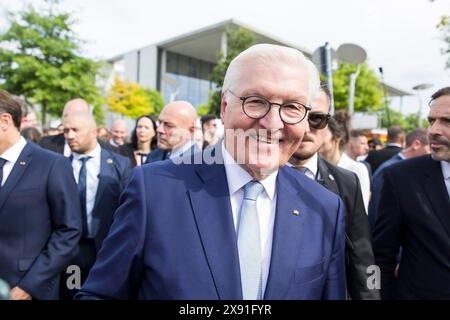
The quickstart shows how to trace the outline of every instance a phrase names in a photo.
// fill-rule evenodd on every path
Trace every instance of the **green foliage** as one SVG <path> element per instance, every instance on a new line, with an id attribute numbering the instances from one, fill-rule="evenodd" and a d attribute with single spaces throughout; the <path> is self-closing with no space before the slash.
<path id="1" fill-rule="evenodd" d="M 160 94 L 156 91 L 145 88 L 136 83 L 122 80 L 120 78 L 116 78 L 114 83 L 107 96 L 107 101 L 110 111 L 132 118 L 136 118 L 147 114 L 158 115 L 164 106 L 164 101 Z"/>
<path id="2" fill-rule="evenodd" d="M 79 53 L 81 41 L 77 38 L 72 29 L 74 23 L 69 12 L 57 12 L 58 0 L 44 0 L 45 8 L 38 10 L 30 5 L 24 10 L 16 13 L 8 12 L 9 27 L 4 33 L 0 34 L 0 41 L 2 45 L 0 49 L 0 87 L 16 95 L 22 95 L 29 104 L 37 104 L 41 106 L 43 124 L 46 122 L 46 114 L 60 116 L 66 102 L 74 98 L 81 97 L 94 106 L 94 113 L 101 124 L 103 113 L 101 109 L 102 99 L 96 84 L 97 72 L 101 66 L 98 62 L 82 57 Z"/>
<path id="3" fill-rule="evenodd" d="M 226 30 L 227 40 L 227 55 L 225 56 L 223 52 L 219 53 L 218 62 L 213 71 L 210 79 L 218 85 L 217 91 L 213 92 L 208 102 L 209 108 L 208 112 L 217 116 L 220 116 L 221 92 L 224 78 L 228 67 L 231 62 L 238 54 L 251 46 L 255 43 L 256 36 L 255 33 L 247 29 L 241 27 L 238 30 L 229 28 Z"/>
<path id="4" fill-rule="evenodd" d="M 418 124 L 418 114 L 410 114 L 406 116 L 399 112 L 389 108 L 390 118 L 390 126 L 396 125 L 400 126 L 405 132 L 409 132 L 419 127 Z M 389 127 L 386 113 L 384 112 L 381 117 L 381 127 L 385 128 Z M 422 126 L 424 128 L 428 127 L 428 121 L 425 119 L 423 119 Z"/>
<path id="5" fill-rule="evenodd" d="M 202 104 L 197 107 L 197 114 L 200 118 L 201 117 L 208 114 L 209 113 L 209 109 L 210 109 L 208 104 Z"/>
<path id="6" fill-rule="evenodd" d="M 164 105 L 164 100 L 160 93 L 157 91 L 148 88 L 144 88 L 144 93 L 149 97 L 152 107 L 153 111 L 148 114 L 150 114 L 156 116 L 158 116 L 162 110 L 165 104 Z"/>
<path id="7" fill-rule="evenodd" d="M 366 63 L 363 63 L 360 68 L 360 72 L 356 80 L 356 84 L 354 102 L 354 108 L 355 112 L 375 112 L 383 109 L 384 107 L 383 99 L 384 95 L 380 83 L 373 70 L 370 69 Z M 349 85 L 349 74 L 356 72 L 356 65 L 341 62 L 337 71 L 333 75 L 333 89 L 335 105 L 335 109 L 348 109 Z"/>
<path id="8" fill-rule="evenodd" d="M 437 27 L 440 31 L 442 35 L 442 38 L 446 45 L 446 47 L 442 49 L 442 53 L 445 55 L 449 55 L 447 60 L 446 67 L 446 68 L 450 68 L 450 16 L 442 16 L 440 21 Z"/>

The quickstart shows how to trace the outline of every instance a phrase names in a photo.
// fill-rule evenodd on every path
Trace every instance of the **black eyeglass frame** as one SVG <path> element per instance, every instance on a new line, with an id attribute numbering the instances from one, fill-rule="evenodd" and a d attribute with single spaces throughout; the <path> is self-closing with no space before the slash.
<path id="1" fill-rule="evenodd" d="M 270 111 L 273 105 L 275 105 L 279 106 L 279 114 L 280 118 L 285 124 L 294 125 L 299 123 L 305 119 L 311 109 L 311 106 L 309 106 L 297 101 L 289 101 L 282 104 L 272 102 L 266 98 L 262 96 L 256 95 L 242 96 L 242 97 L 235 94 L 230 90 L 228 89 L 227 91 L 237 98 L 239 98 L 242 102 L 242 109 L 245 115 L 252 119 L 261 119 L 265 117 Z M 257 98 L 261 99 L 265 101 L 269 104 L 269 108 L 265 114 L 259 117 L 253 117 L 248 114 L 247 113 L 244 106 L 245 106 L 245 101 L 249 99 L 250 98 Z M 305 109 L 305 113 L 301 119 L 296 122 L 288 122 L 284 120 L 281 111 L 284 106 L 293 103 L 294 103 L 298 104 L 304 108 Z"/>
<path id="2" fill-rule="evenodd" d="M 330 113 L 324 114 L 325 113 L 320 113 L 310 112 L 308 115 L 308 123 L 311 128 L 316 129 L 322 129 L 326 127 L 328 123 L 331 118 L 331 114 Z M 324 116 L 320 123 L 316 126 L 311 124 L 311 122 L 309 118 L 312 115 L 319 115 Z"/>

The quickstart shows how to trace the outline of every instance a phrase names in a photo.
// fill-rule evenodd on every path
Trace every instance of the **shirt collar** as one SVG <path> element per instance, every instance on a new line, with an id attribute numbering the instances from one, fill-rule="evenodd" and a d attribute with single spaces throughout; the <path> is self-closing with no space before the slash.
<path id="1" fill-rule="evenodd" d="M 190 148 L 191 148 L 194 143 L 194 141 L 192 140 L 190 140 L 183 145 L 177 149 L 176 150 L 172 150 L 170 154 L 170 158 L 171 158 L 175 157 L 180 156 Z"/>
<path id="2" fill-rule="evenodd" d="M 222 140 L 222 151 L 225 169 L 226 173 L 230 196 L 242 188 L 249 182 L 254 179 L 250 174 L 239 165 L 235 161 L 226 149 Z M 274 199 L 276 188 L 276 181 L 278 169 L 263 180 L 258 181 L 263 185 L 264 189 L 270 200 Z"/>
<path id="3" fill-rule="evenodd" d="M 305 167 L 312 172 L 313 176 L 316 176 L 318 169 L 318 157 L 317 152 L 301 167 Z"/>
<path id="4" fill-rule="evenodd" d="M 441 167 L 444 178 L 445 179 L 449 179 L 450 177 L 450 163 L 447 161 L 441 161 Z"/>
<path id="5" fill-rule="evenodd" d="M 96 159 L 100 158 L 101 154 L 101 148 L 99 144 L 97 143 L 95 148 L 90 152 L 85 154 L 80 154 L 73 152 L 73 158 L 77 160 L 78 160 L 85 157 L 97 158 Z"/>
<path id="6" fill-rule="evenodd" d="M 402 148 L 402 145 L 398 143 L 387 143 L 387 146 L 390 147 L 392 146 Z"/>
<path id="7" fill-rule="evenodd" d="M 8 161 L 8 162 L 15 163 L 19 157 L 23 149 L 27 143 L 25 139 L 21 136 L 20 136 L 19 140 L 2 154 L 0 156 L 2 158 Z"/>

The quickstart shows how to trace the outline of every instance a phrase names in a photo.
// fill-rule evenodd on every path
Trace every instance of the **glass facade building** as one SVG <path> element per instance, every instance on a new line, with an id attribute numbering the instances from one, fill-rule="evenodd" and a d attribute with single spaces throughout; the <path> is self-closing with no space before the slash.
<path id="1" fill-rule="evenodd" d="M 215 84 L 209 80 L 210 75 L 215 65 L 212 63 L 175 53 L 168 51 L 166 57 L 166 72 L 162 77 L 163 81 L 162 82 L 165 102 L 167 103 L 174 100 L 184 100 L 189 101 L 192 105 L 196 106 L 207 103 L 210 91 L 215 89 Z"/>

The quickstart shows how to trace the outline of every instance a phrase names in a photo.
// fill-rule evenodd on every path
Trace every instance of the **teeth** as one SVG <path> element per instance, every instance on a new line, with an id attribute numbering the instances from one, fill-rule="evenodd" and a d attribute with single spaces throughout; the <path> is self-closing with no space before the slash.
<path id="1" fill-rule="evenodd" d="M 262 136 L 251 136 L 251 138 L 252 138 L 258 141 L 258 142 L 270 144 L 278 144 L 279 142 L 279 140 L 277 139 L 272 139 Z"/>

